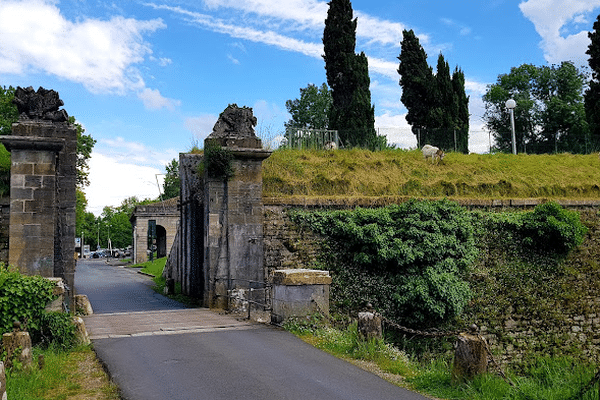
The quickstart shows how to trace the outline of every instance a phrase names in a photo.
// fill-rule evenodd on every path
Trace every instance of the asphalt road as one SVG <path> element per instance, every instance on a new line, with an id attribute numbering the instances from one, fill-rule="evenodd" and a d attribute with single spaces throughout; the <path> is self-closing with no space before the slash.
<path id="1" fill-rule="evenodd" d="M 190 333 L 184 330 L 167 334 L 138 334 L 134 336 L 107 338 L 92 340 L 95 350 L 121 391 L 125 400 L 201 400 L 245 399 L 250 400 L 309 400 L 313 399 L 376 400 L 424 400 L 423 396 L 395 386 L 372 374 L 314 348 L 285 331 L 274 327 L 248 324 L 245 328 L 241 326 Z M 153 292 L 149 286 L 149 279 L 130 270 L 109 266 L 101 261 L 87 261 L 78 263 L 75 281 L 77 292 L 88 296 L 96 313 L 115 313 L 127 324 L 127 311 L 139 317 L 140 311 L 175 310 L 183 306 Z"/>

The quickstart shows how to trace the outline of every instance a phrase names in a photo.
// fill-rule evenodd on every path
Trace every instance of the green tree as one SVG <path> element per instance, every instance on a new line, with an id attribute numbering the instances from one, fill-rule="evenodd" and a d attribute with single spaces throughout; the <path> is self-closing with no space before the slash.
<path id="1" fill-rule="evenodd" d="M 332 105 L 329 115 L 329 128 L 338 131 L 341 140 L 344 145 L 375 148 L 381 145 L 382 140 L 377 136 L 374 126 L 374 108 L 371 103 L 370 82 L 367 56 L 363 53 L 355 54 L 357 20 L 353 18 L 352 6 L 349 0 L 330 0 L 323 37 L 324 51 L 324 56 L 327 80 L 332 92 Z"/>
<path id="2" fill-rule="evenodd" d="M 469 124 L 470 117 L 469 110 L 469 96 L 466 95 L 465 88 L 465 79 L 464 72 L 457 67 L 453 73 L 452 80 L 454 99 L 454 112 L 454 128 L 456 132 L 457 141 L 456 144 L 456 150 L 463 153 L 468 154 Z"/>
<path id="3" fill-rule="evenodd" d="M 512 68 L 510 74 L 500 74 L 496 83 L 490 86 L 483 98 L 486 109 L 484 117 L 487 127 L 492 131 L 498 150 L 509 152 L 512 146 L 511 132 L 509 115 L 504 104 L 510 98 L 514 98 L 518 106 L 514 109 L 516 138 L 518 151 L 525 151 L 529 153 L 547 153 L 558 152 L 587 153 L 591 148 L 589 129 L 585 116 L 583 97 L 586 76 L 570 62 L 564 62 L 559 66 L 537 66 L 526 64 Z"/>
<path id="4" fill-rule="evenodd" d="M 429 138 L 423 137 L 419 137 L 421 130 L 425 131 L 431 106 L 434 96 L 433 87 L 432 83 L 434 79 L 432 68 L 427 64 L 427 55 L 420 43 L 413 30 L 408 31 L 404 30 L 401 45 L 401 52 L 398 58 L 400 62 L 398 72 L 400 75 L 400 85 L 402 89 L 401 101 L 407 109 L 406 121 L 413 127 L 413 131 L 417 136 L 419 146 L 430 142 Z"/>
<path id="5" fill-rule="evenodd" d="M 286 107 L 292 118 L 284 124 L 286 128 L 326 129 L 329 127 L 329 121 L 328 114 L 332 104 L 332 99 L 331 92 L 325 82 L 319 87 L 311 83 L 305 88 L 300 88 L 300 99 L 286 100 Z"/>
<path id="6" fill-rule="evenodd" d="M 592 76 L 589 82 L 589 86 L 585 94 L 585 111 L 591 134 L 591 140 L 594 146 L 600 146 L 600 16 L 599 14 L 593 26 L 593 31 L 588 33 L 591 42 L 586 52 L 589 56 L 589 65 L 592 72 Z"/>
<path id="7" fill-rule="evenodd" d="M 169 164 L 165 165 L 166 173 L 163 185 L 163 189 L 164 199 L 169 199 L 180 196 L 180 186 L 179 167 L 177 159 L 173 159 Z"/>
<path id="8" fill-rule="evenodd" d="M 89 160 L 91 157 L 92 151 L 96 141 L 91 135 L 86 135 L 85 130 L 82 125 L 76 122 L 75 117 L 71 116 L 69 118 L 69 123 L 75 126 L 77 130 L 77 158 L 76 162 L 77 176 L 77 185 L 80 187 L 84 187 L 89 185 Z"/>
<path id="9" fill-rule="evenodd" d="M 18 118 L 18 112 L 16 106 L 11 102 L 14 97 L 15 88 L 11 86 L 7 88 L 4 86 L 0 86 L 0 134 L 5 135 L 11 134 L 12 128 L 12 123 L 16 122 Z"/>
<path id="10" fill-rule="evenodd" d="M 469 118 L 468 105 L 469 99 L 465 92 L 465 84 L 464 73 L 457 67 L 451 76 L 449 64 L 441 53 L 438 58 L 435 76 L 427 61 L 427 55 L 412 30 L 404 30 L 401 45 L 401 52 L 398 58 L 400 62 L 398 70 L 402 92 L 401 100 L 407 109 L 407 122 L 412 125 L 413 131 L 417 136 L 418 145 L 431 144 L 446 149 L 468 153 L 468 136 Z"/>

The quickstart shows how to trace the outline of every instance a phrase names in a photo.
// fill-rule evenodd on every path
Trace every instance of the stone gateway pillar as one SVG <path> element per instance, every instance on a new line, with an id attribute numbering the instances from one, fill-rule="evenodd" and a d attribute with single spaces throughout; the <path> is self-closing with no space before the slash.
<path id="1" fill-rule="evenodd" d="M 0 137 L 0 140 L 11 153 L 10 215 L 9 236 L 9 264 L 16 266 L 22 273 L 50 277 L 61 277 L 67 282 L 72 298 L 75 268 L 75 230 L 77 135 L 77 129 L 68 122 L 68 114 L 58 108 L 64 104 L 59 98 L 57 92 L 40 88 L 35 92 L 32 87 L 25 89 L 17 88 L 14 101 L 20 114 L 19 121 L 12 126 L 12 135 Z"/>
<path id="2" fill-rule="evenodd" d="M 245 291 L 247 300 L 253 300 L 253 296 L 262 297 L 258 302 L 264 302 L 263 208 L 262 195 L 262 162 L 271 155 L 270 151 L 263 150 L 261 140 L 253 133 L 256 121 L 251 108 L 241 108 L 231 104 L 221 115 L 212 132 L 205 141 L 204 150 L 204 176 L 205 182 L 204 197 L 204 277 L 204 304 L 210 307 L 228 309 L 228 294 L 232 291 Z"/>

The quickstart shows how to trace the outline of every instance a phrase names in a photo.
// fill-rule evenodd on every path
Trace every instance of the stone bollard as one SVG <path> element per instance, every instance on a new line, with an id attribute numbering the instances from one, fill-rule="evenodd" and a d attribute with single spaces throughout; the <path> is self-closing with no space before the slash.
<path id="1" fill-rule="evenodd" d="M 452 377 L 453 381 L 458 382 L 472 379 L 477 375 L 487 372 L 488 358 L 487 345 L 484 338 L 478 335 L 471 333 L 460 333 L 457 339 L 455 354 L 452 372 Z"/>
<path id="2" fill-rule="evenodd" d="M 56 311 L 57 312 L 64 312 L 64 304 L 66 292 L 65 284 L 63 279 L 59 277 L 51 277 L 47 279 L 54 282 L 55 286 L 53 288 L 53 296 L 57 296 L 57 298 L 51 302 L 46 305 L 45 311 L 50 312 Z"/>
<path id="3" fill-rule="evenodd" d="M 0 361 L 0 399 L 3 400 L 7 400 L 6 385 L 6 377 L 4 363 Z"/>
<path id="4" fill-rule="evenodd" d="M 93 310 L 90 302 L 87 296 L 85 295 L 75 295 L 74 298 L 75 304 L 75 308 L 76 312 L 82 315 L 91 315 L 93 314 Z"/>
<path id="5" fill-rule="evenodd" d="M 382 338 L 382 319 L 381 315 L 373 310 L 369 307 L 370 310 L 365 312 L 358 312 L 358 332 L 360 336 L 364 339 L 368 340 L 372 338 Z"/>
<path id="6" fill-rule="evenodd" d="M 78 343 L 85 345 L 87 345 L 91 343 L 90 339 L 83 320 L 81 317 L 76 316 L 72 318 L 76 328 L 75 332 L 75 336 Z"/>
<path id="7" fill-rule="evenodd" d="M 175 280 L 172 278 L 167 278 L 165 284 L 163 291 L 165 295 L 174 295 L 175 293 Z"/>
<path id="8" fill-rule="evenodd" d="M 32 360 L 32 345 L 30 336 L 28 332 L 19 331 L 20 324 L 15 322 L 15 331 L 10 333 L 3 333 L 2 343 L 3 347 L 6 352 L 6 368 L 12 368 L 16 361 L 18 363 L 24 368 L 31 366 Z"/>

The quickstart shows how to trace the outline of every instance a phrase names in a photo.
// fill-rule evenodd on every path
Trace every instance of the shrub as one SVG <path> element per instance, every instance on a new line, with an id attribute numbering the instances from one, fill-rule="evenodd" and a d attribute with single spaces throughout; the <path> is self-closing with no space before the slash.
<path id="1" fill-rule="evenodd" d="M 32 342 L 44 346 L 52 346 L 60 350 L 65 350 L 73 347 L 76 343 L 76 329 L 71 315 L 66 313 L 56 312 L 44 312 L 41 316 L 38 330 L 31 331 Z"/>
<path id="2" fill-rule="evenodd" d="M 13 321 L 19 321 L 25 325 L 25 328 L 31 331 L 40 329 L 40 322 L 43 315 L 45 306 L 53 299 L 52 291 L 54 286 L 54 283 L 40 276 L 26 276 L 21 274 L 15 269 L 0 263 L 0 333 L 4 333 L 13 331 Z"/>
<path id="3" fill-rule="evenodd" d="M 565 209 L 555 202 L 549 202 L 536 206 L 535 211 L 523 215 L 522 220 L 521 231 L 524 237 L 524 244 L 542 249 L 551 249 L 558 253 L 565 253 L 578 246 L 583 242 L 587 229 L 581 222 L 579 214 L 575 211 L 570 211 Z"/>
<path id="4" fill-rule="evenodd" d="M 450 201 L 413 201 L 378 209 L 357 209 L 353 211 L 315 212 L 295 212 L 291 214 L 292 220 L 306 225 L 316 232 L 333 240 L 338 253 L 329 263 L 334 271 L 333 297 L 339 301 L 342 308 L 356 308 L 370 302 L 388 316 L 404 323 L 421 326 L 440 323 L 460 314 L 470 298 L 469 286 L 462 277 L 466 270 L 475 260 L 477 253 L 474 238 L 473 218 L 465 209 Z"/>

